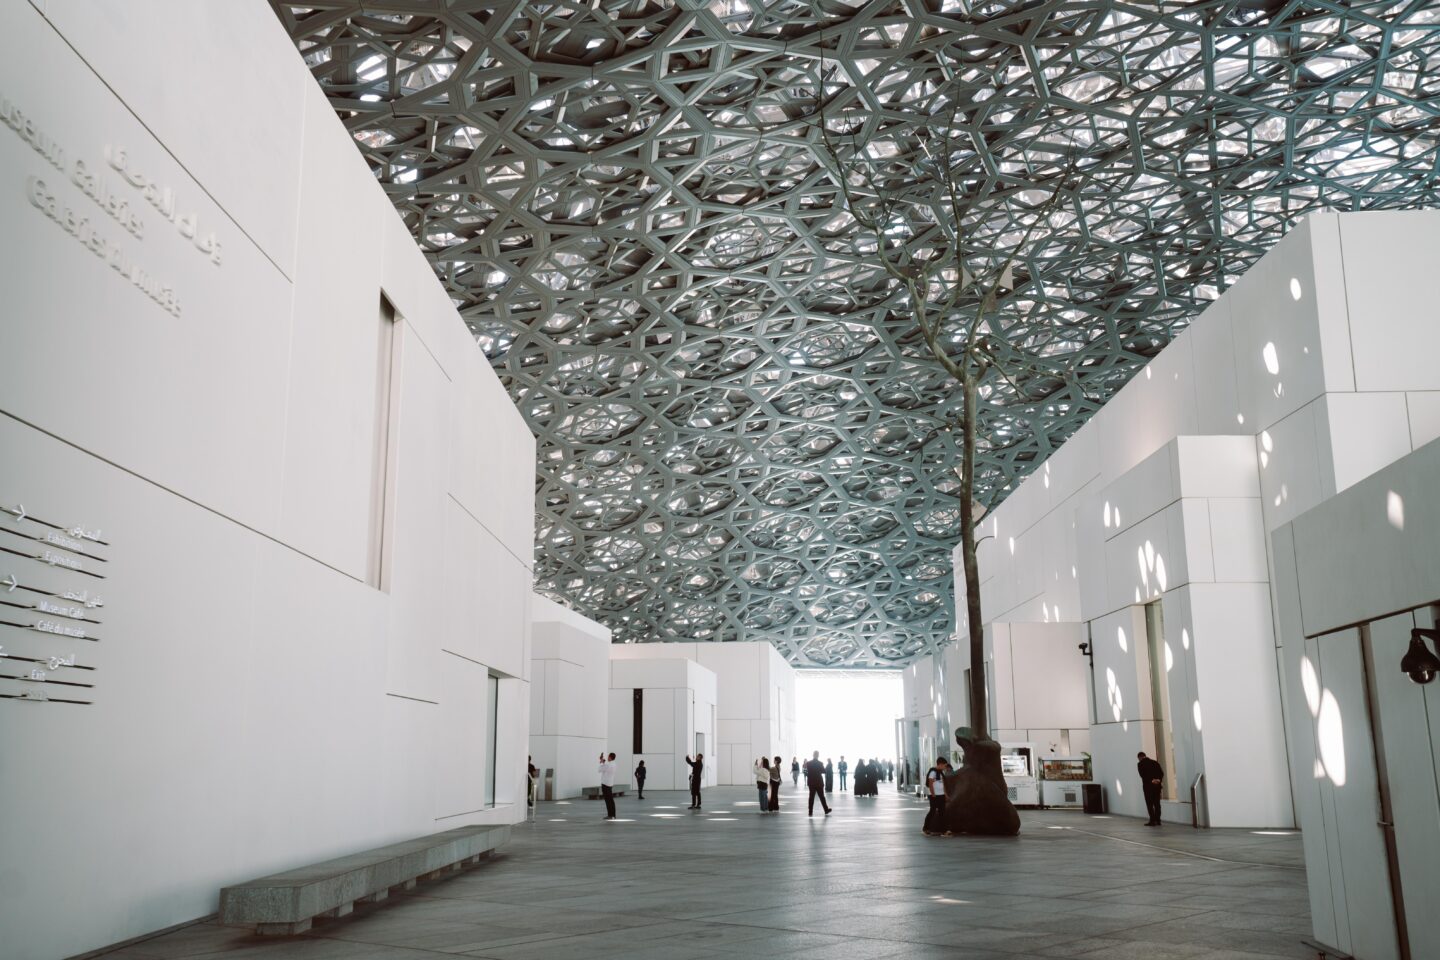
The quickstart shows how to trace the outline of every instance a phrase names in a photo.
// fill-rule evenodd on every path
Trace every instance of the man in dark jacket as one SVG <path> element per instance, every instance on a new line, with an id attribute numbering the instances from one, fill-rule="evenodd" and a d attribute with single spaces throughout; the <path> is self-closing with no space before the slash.
<path id="1" fill-rule="evenodd" d="M 691 773 L 689 782 L 692 802 L 689 809 L 699 809 L 701 805 L 701 791 L 703 772 L 703 754 L 697 754 L 693 761 L 687 754 L 684 761 L 689 765 Z"/>
<path id="2" fill-rule="evenodd" d="M 1161 826 L 1161 808 L 1160 799 L 1163 787 L 1165 772 L 1158 762 L 1148 757 L 1144 751 L 1137 753 L 1137 770 L 1141 781 L 1149 819 L 1145 826 Z"/>
<path id="3" fill-rule="evenodd" d="M 818 796 L 825 814 L 829 815 L 831 811 L 825 796 L 825 786 L 824 781 L 826 765 L 820 762 L 818 751 L 814 751 L 812 759 L 805 764 L 805 769 L 808 791 L 808 805 L 809 815 L 813 816 L 813 808 L 816 797 Z"/>

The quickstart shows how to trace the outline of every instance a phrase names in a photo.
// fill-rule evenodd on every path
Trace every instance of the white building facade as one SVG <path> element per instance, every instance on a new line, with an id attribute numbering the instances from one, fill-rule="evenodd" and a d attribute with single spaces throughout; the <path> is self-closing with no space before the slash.
<path id="1" fill-rule="evenodd" d="M 1383 890 L 1383 859 L 1371 837 L 1369 867 L 1338 869 L 1337 843 L 1348 832 L 1335 811 L 1340 789 L 1318 752 L 1304 666 L 1318 669 L 1312 633 L 1403 610 L 1375 599 L 1301 628 L 1293 587 L 1284 604 L 1276 584 L 1277 557 L 1303 580 L 1307 556 L 1347 553 L 1347 538 L 1314 537 L 1308 552 L 1273 539 L 1274 533 L 1440 435 L 1440 317 L 1440 280 L 1429 261 L 1440 244 L 1440 213 L 1398 212 L 1313 216 L 1298 225 L 983 521 L 980 554 L 987 657 L 996 681 L 1014 676 L 992 647 L 1020 624 L 1064 624 L 1082 631 L 1094 654 L 1090 748 L 1111 809 L 1136 816 L 1144 811 L 1133 763 L 1139 749 L 1159 758 L 1170 775 L 1164 818 L 1224 827 L 1305 827 L 1317 939 L 1365 957 L 1396 956 L 1377 934 L 1361 952 L 1346 917 L 1364 929 L 1358 898 L 1346 906 L 1343 889 Z M 968 639 L 907 671 L 907 719 L 936 727 L 937 740 L 963 724 Z M 1334 668 L 1351 686 L 1347 717 L 1360 717 L 1357 649 L 1332 642 Z M 1369 787 L 1349 788 L 1353 829 L 1373 831 L 1378 801 L 1372 777 Z M 961 559 L 955 556 L 960 634 L 967 634 Z M 1373 564 L 1351 574 L 1356 581 L 1395 578 Z M 1435 599 L 1429 583 L 1406 594 L 1411 607 Z M 1068 699 L 1076 678 L 1067 666 L 1055 686 Z M 1003 690 L 992 709 L 997 733 L 1006 725 Z M 1385 512 L 1371 503 L 1370 530 L 1384 530 Z M 1382 909 L 1369 925 L 1394 927 Z M 1334 571 L 1313 576 L 1334 587 Z"/>
<path id="2" fill-rule="evenodd" d="M 717 774 L 717 783 L 727 785 L 752 783 L 752 764 L 760 757 L 782 756 L 786 765 L 797 752 L 795 736 L 795 671 L 769 642 L 715 643 L 615 644 L 611 646 L 611 659 L 690 659 L 716 674 L 717 721 L 714 741 L 704 751 Z"/>
<path id="3" fill-rule="evenodd" d="M 524 817 L 535 442 L 413 240 L 270 10 L 263 4 L 170 4 L 162 17 L 82 0 L 70 4 L 0 4 L 0 30 L 14 54 L 1 60 L 0 217 L 8 237 L 0 275 L 8 299 L 0 361 L 0 575 L 19 599 L 1 629 L 0 728 L 16 749 L 0 767 L 0 874 L 24 878 L 0 895 L 1 954 L 18 958 L 71 956 L 214 913 L 223 885 L 466 824 L 517 822 Z"/>

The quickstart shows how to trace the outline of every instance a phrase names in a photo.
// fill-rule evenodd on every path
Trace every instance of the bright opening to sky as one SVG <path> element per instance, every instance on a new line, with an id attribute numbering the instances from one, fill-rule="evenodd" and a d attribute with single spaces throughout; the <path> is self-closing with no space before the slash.
<path id="1" fill-rule="evenodd" d="M 815 749 L 820 751 L 822 761 L 828 757 L 838 761 L 842 754 L 852 765 L 860 758 L 896 759 L 896 720 L 903 714 L 903 692 L 901 675 L 898 671 L 834 672 L 798 670 L 797 674 L 796 719 L 797 745 L 803 763 Z"/>

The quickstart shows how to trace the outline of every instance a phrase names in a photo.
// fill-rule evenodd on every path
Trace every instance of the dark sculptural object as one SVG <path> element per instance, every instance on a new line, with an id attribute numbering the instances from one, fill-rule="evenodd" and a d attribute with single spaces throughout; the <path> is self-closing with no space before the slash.
<path id="1" fill-rule="evenodd" d="M 945 779 L 946 793 L 945 818 L 947 829 L 954 833 L 1002 836 L 1016 836 L 1020 828 L 1020 817 L 1010 801 L 1000 762 L 1000 745 L 992 739 L 973 739 L 969 727 L 956 729 L 957 741 L 964 752 L 964 765 Z"/>

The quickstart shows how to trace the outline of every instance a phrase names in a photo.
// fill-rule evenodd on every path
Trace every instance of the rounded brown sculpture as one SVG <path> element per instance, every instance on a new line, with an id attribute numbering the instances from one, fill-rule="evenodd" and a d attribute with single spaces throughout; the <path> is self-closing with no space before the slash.
<path id="1" fill-rule="evenodd" d="M 999 743 L 989 738 L 974 739 L 970 728 L 956 729 L 956 739 L 964 754 L 964 763 L 955 773 L 945 778 L 946 799 L 945 818 L 947 828 L 950 832 L 977 835 L 1016 836 L 1020 828 L 1020 817 L 1008 797 L 1008 791 L 1001 769 Z"/>

